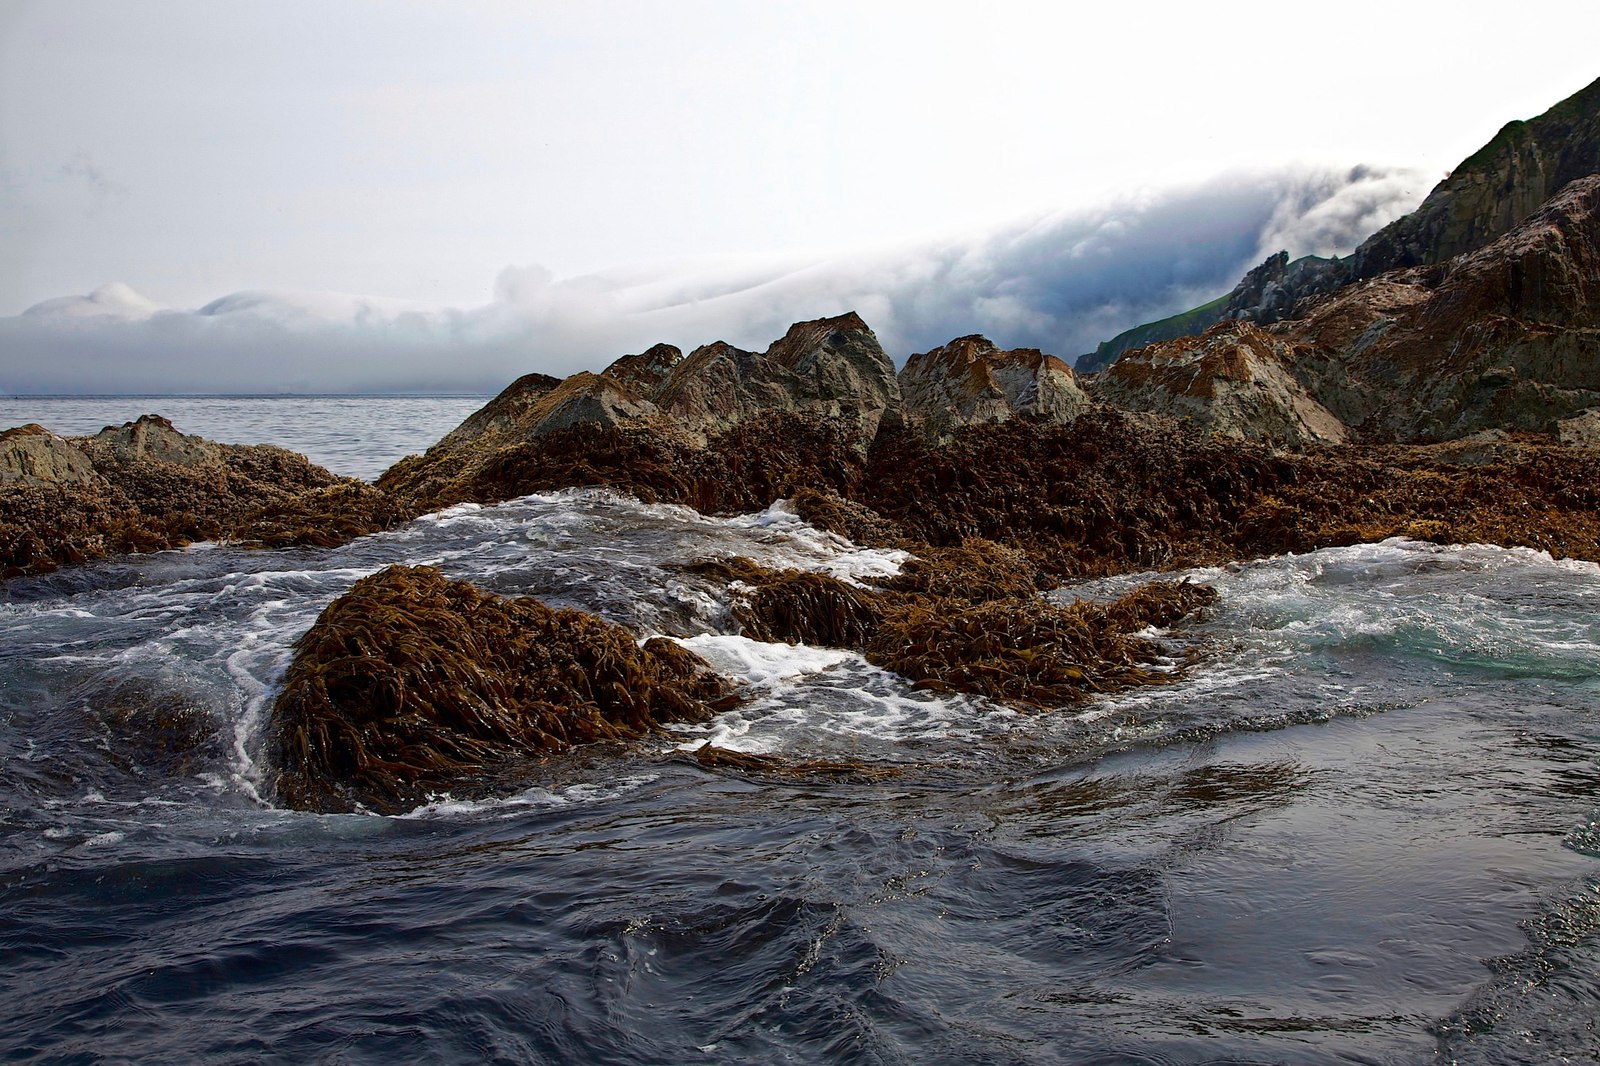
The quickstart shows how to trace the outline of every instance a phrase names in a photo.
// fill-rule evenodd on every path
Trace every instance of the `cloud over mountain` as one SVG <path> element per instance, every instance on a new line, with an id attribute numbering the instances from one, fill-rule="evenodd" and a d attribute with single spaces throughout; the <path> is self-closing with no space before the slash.
<path id="1" fill-rule="evenodd" d="M 793 321 L 857 310 L 898 360 L 964 334 L 983 332 L 1005 347 L 1034 346 L 1071 359 L 1130 325 L 1174 312 L 1225 292 L 1247 268 L 1282 247 L 1294 254 L 1339 254 L 1420 201 L 1427 183 L 1416 171 L 1356 169 L 1344 173 L 1302 169 L 1227 175 L 1183 188 L 1134 192 L 1100 205 L 1023 219 L 985 231 L 820 261 L 738 260 L 665 265 L 560 280 L 536 265 L 501 270 L 490 302 L 471 308 L 441 308 L 342 294 L 251 292 L 229 294 L 196 310 L 163 309 L 124 285 L 107 285 L 89 296 L 52 299 L 0 322 L 0 393 L 490 391 L 529 371 L 563 374 L 600 365 L 664 339 L 687 349 L 715 339 L 761 349 Z"/>

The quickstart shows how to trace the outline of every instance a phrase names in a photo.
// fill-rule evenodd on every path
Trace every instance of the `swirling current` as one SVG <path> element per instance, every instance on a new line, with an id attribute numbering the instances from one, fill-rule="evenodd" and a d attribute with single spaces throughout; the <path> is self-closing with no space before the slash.
<path id="1" fill-rule="evenodd" d="M 1206 618 L 1160 636 L 1199 664 L 1176 683 L 1037 715 L 914 690 L 850 652 L 755 643 L 731 633 L 721 592 L 676 568 L 695 559 L 736 554 L 861 580 L 895 571 L 903 556 L 858 548 L 807 526 L 784 507 L 726 519 L 585 490 L 454 509 L 337 549 L 248 552 L 220 544 L 104 562 L 0 585 L 0 1003 L 0 1054 L 16 1062 L 1227 1062 L 1538 1063 L 1600 1059 L 1600 568 L 1521 550 L 1388 541 L 1195 572 L 1222 594 Z M 747 688 L 740 708 L 624 751 L 595 749 L 554 761 L 514 796 L 469 804 L 444 795 L 409 816 L 315 815 L 275 809 L 265 796 L 261 727 L 296 639 L 351 582 L 392 562 L 427 562 L 500 593 L 532 595 L 683 641 Z M 688 754 L 704 742 L 747 752 L 860 760 L 883 775 L 820 780 L 707 769 Z M 1059 589 L 1056 597 L 1109 596 L 1138 576 Z"/>

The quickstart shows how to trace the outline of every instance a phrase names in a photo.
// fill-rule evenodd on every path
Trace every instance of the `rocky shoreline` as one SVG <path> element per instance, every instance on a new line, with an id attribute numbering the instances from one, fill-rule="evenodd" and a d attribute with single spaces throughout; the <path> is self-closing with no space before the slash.
<path id="1" fill-rule="evenodd" d="M 71 440 L 31 424 L 0 434 L 0 571 L 8 578 L 115 554 L 221 539 L 266 547 L 338 544 L 458 503 L 492 504 L 536 492 L 592 486 L 721 514 L 755 511 L 786 498 L 805 520 L 864 545 L 901 547 L 914 557 L 900 576 L 868 587 L 810 573 L 768 571 L 747 560 L 701 560 L 692 572 L 724 592 L 746 637 L 848 648 L 922 686 L 977 694 L 1024 709 L 1062 705 L 1096 692 L 1174 679 L 1140 630 L 1176 624 L 1216 598 L 1205 587 L 1152 580 L 1112 604 L 1051 605 L 1038 594 L 1071 578 L 1188 568 L 1393 538 L 1533 547 L 1559 557 L 1600 558 L 1600 177 L 1587 172 L 1539 194 L 1509 186 L 1494 205 L 1447 182 L 1419 210 L 1422 222 L 1391 225 L 1348 279 L 1287 294 L 1285 264 L 1240 283 L 1252 298 L 1198 335 L 1155 341 L 1082 378 L 1058 357 L 963 336 L 897 366 L 856 313 L 797 323 L 761 353 L 714 341 L 687 354 L 666 343 L 563 380 L 529 373 L 422 454 L 401 459 L 372 485 L 337 477 L 282 448 L 220 445 L 183 435 L 158 415 Z M 700 720 L 739 696 L 678 644 L 635 637 L 590 615 L 493 597 L 422 567 L 390 567 L 332 603 L 301 641 L 268 727 L 279 803 L 318 810 L 405 810 L 441 788 L 495 788 L 503 769 L 578 743 L 636 738 L 672 721 Z M 1443 233 L 1438 250 L 1394 252 L 1411 232 Z M 1442 206 L 1469 200 L 1473 222 L 1445 226 Z M 1600 93 L 1572 98 L 1593 111 Z"/>

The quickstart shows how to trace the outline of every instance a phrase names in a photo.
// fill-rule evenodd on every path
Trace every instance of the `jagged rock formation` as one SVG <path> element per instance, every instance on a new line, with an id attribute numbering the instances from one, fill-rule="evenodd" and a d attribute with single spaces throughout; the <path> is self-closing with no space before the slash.
<path id="1" fill-rule="evenodd" d="M 1312 296 L 1334 291 L 1347 283 L 1340 260 L 1308 256 L 1290 262 L 1286 252 L 1280 251 L 1249 272 L 1227 296 L 1221 307 L 1217 321 L 1239 320 L 1265 325 L 1291 317 L 1302 300 Z"/>
<path id="2" fill-rule="evenodd" d="M 899 404 L 899 389 L 893 364 L 864 322 L 853 312 L 833 318 L 797 323 L 763 354 L 743 351 L 721 342 L 701 347 L 676 366 L 653 398 L 663 413 L 700 432 L 722 432 L 747 419 L 777 413 L 797 413 L 817 417 L 843 418 L 857 422 L 869 440 L 886 412 Z"/>
<path id="3" fill-rule="evenodd" d="M 485 406 L 467 418 L 463 423 L 440 440 L 436 447 L 451 449 L 466 445 L 495 446 L 520 438 L 522 425 L 529 411 L 561 383 L 561 379 L 541 373 L 530 373 L 515 380 Z"/>
<path id="4" fill-rule="evenodd" d="M 986 338 L 975 335 L 959 338 L 929 352 L 911 356 L 898 378 L 902 401 L 900 417 L 904 424 L 937 440 L 947 439 L 964 426 L 1006 420 L 1020 415 L 1060 423 L 1070 422 L 1089 402 L 1070 368 L 1063 361 L 1034 349 L 1001 350 Z"/>
<path id="5" fill-rule="evenodd" d="M 1244 322 L 1221 322 L 1200 336 L 1154 344 L 1126 354 L 1094 383 L 1097 397 L 1131 411 L 1145 411 L 1189 419 L 1221 436 L 1272 441 L 1292 447 L 1344 442 L 1349 434 L 1343 423 L 1309 393 L 1295 375 L 1298 352 L 1291 344 Z"/>
<path id="6" fill-rule="evenodd" d="M 497 500 L 559 485 L 612 483 L 593 471 L 613 465 L 619 446 L 638 466 L 623 485 L 653 495 L 652 473 L 668 465 L 678 472 L 666 498 L 696 503 L 747 496 L 748 483 L 785 484 L 791 492 L 803 486 L 781 468 L 795 463 L 750 461 L 746 449 L 793 453 L 785 438 L 795 435 L 798 419 L 808 422 L 827 457 L 818 459 L 844 477 L 859 462 L 887 413 L 898 416 L 901 395 L 892 362 L 857 314 L 797 323 L 763 354 L 744 351 L 722 342 L 702 346 L 685 358 L 669 344 L 617 360 L 600 375 L 581 373 L 555 385 L 525 377 L 422 456 L 407 457 L 384 474 L 378 486 L 426 510 L 465 500 Z M 611 450 L 589 451 L 596 431 L 620 429 Z M 714 483 L 732 463 L 744 473 L 726 493 Z M 855 460 L 832 454 L 838 445 L 857 451 Z"/>
<path id="7" fill-rule="evenodd" d="M 533 599 L 506 599 L 446 578 L 433 567 L 391 567 L 360 581 L 328 606 L 301 640 L 269 718 L 269 759 L 277 771 L 273 787 L 280 802 L 299 809 L 393 813 L 412 808 L 437 791 L 479 795 L 505 785 L 494 774 L 579 743 L 637 738 L 668 722 L 703 720 L 728 703 L 731 689 L 696 656 L 664 637 L 639 644 L 628 630 L 577 610 L 554 610 Z"/>
<path id="8" fill-rule="evenodd" d="M 1439 263 L 1482 247 L 1511 230 L 1569 182 L 1600 171 L 1600 80 L 1595 81 L 1534 119 L 1507 123 L 1487 144 L 1455 168 L 1427 197 L 1418 209 L 1374 234 L 1350 256 L 1352 280 L 1372 277 L 1391 270 Z"/>
<path id="9" fill-rule="evenodd" d="M 1572 182 L 1542 208 L 1492 243 L 1435 267 L 1393 272 L 1347 288 L 1315 304 L 1302 319 L 1273 327 L 1278 337 L 1311 349 L 1299 367 L 1314 396 L 1367 439 L 1411 441 L 1461 437 L 1490 427 L 1559 434 L 1561 421 L 1600 405 L 1600 174 Z"/>
<path id="10" fill-rule="evenodd" d="M 224 445 L 180 433 L 163 417 L 147 415 L 121 427 L 109 427 L 92 437 L 64 439 L 34 425 L 0 434 L 0 575 L 9 577 L 124 552 L 160 550 L 200 540 L 235 538 L 274 544 L 339 542 L 410 518 L 410 513 L 370 486 L 337 477 L 300 456 L 277 447 Z"/>
<path id="11" fill-rule="evenodd" d="M 672 345 L 663 343 L 653 346 L 642 353 L 622 356 L 601 372 L 628 387 L 641 397 L 653 399 L 684 357 L 680 349 Z"/>

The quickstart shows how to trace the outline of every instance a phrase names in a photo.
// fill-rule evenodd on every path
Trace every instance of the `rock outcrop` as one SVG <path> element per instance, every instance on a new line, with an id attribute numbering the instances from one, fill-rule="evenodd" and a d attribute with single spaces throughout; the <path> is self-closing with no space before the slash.
<path id="1" fill-rule="evenodd" d="M 1057 423 L 1069 423 L 1089 402 L 1070 368 L 1061 360 L 1034 349 L 1003 351 L 986 338 L 974 335 L 957 339 L 928 352 L 911 356 L 898 376 L 902 403 L 899 416 L 905 425 L 936 440 L 945 440 L 966 426 L 1007 420 L 1021 416 Z"/>
<path id="2" fill-rule="evenodd" d="M 1535 118 L 1507 123 L 1492 140 L 1460 164 L 1431 192 L 1418 209 L 1369 237 L 1350 257 L 1352 281 L 1398 269 L 1440 263 L 1482 247 L 1505 234 L 1538 209 L 1569 182 L 1600 171 L 1600 79 Z"/>
<path id="3" fill-rule="evenodd" d="M 1508 123 L 1492 140 L 1453 170 L 1416 209 L 1373 234 L 1349 256 L 1337 260 L 1307 257 L 1291 262 L 1282 251 L 1250 271 L 1228 295 L 1167 319 L 1133 327 L 1077 360 L 1079 373 L 1102 371 L 1124 352 L 1157 341 L 1198 334 L 1221 320 L 1239 319 L 1264 324 L 1303 316 L 1317 298 L 1393 271 L 1443 263 L 1486 246 L 1512 230 L 1572 181 L 1600 172 L 1600 83 L 1599 79 L 1536 118 Z"/>
<path id="4" fill-rule="evenodd" d="M 1125 354 L 1095 381 L 1096 396 L 1123 409 L 1185 418 L 1221 436 L 1268 441 L 1296 448 L 1344 442 L 1349 434 L 1343 423 L 1311 395 L 1296 375 L 1298 353 L 1291 344 L 1245 322 L 1222 322 L 1198 336 L 1154 344 Z"/>
<path id="5" fill-rule="evenodd" d="M 470 444 L 483 449 L 501 446 L 522 437 L 522 428 L 530 412 L 541 400 L 561 383 L 561 379 L 541 373 L 530 373 L 518 378 L 504 389 L 492 400 L 440 440 L 435 447 L 449 451 Z"/>
<path id="6" fill-rule="evenodd" d="M 109 427 L 92 437 L 64 439 L 33 425 L 0 434 L 0 576 L 18 576 L 124 552 L 161 550 L 200 540 L 238 539 L 267 544 L 335 543 L 407 520 L 412 514 L 371 486 L 335 476 L 298 455 L 273 446 L 224 445 L 180 433 L 163 417 L 148 415 L 120 427 Z"/>
<path id="7" fill-rule="evenodd" d="M 87 455 L 76 445 L 36 424 L 31 423 L 0 432 L 0 485 L 27 485 L 64 484 L 88 486 L 103 483 Z"/>
<path id="8" fill-rule="evenodd" d="M 378 486 L 420 510 L 466 501 L 489 502 L 564 485 L 611 484 L 652 498 L 693 504 L 752 499 L 755 493 L 781 485 L 788 493 L 805 486 L 797 472 L 821 465 L 832 472 L 812 487 L 848 481 L 887 415 L 899 416 L 900 394 L 893 364 L 859 316 L 851 314 L 795 324 L 764 353 L 747 352 L 719 341 L 699 348 L 683 359 L 675 347 L 665 344 L 617 360 L 601 374 L 581 373 L 557 383 L 530 376 L 519 381 L 421 456 L 409 456 L 384 473 Z M 839 446 L 854 451 L 853 458 L 836 455 Z"/>
<path id="9" fill-rule="evenodd" d="M 179 432 L 168 419 L 157 415 L 145 415 L 120 427 L 106 427 L 92 437 L 88 448 L 123 465 L 154 462 L 193 469 L 224 464 L 228 453 L 225 446 Z"/>
<path id="10" fill-rule="evenodd" d="M 663 343 L 653 346 L 642 353 L 622 356 L 602 371 L 604 375 L 621 383 L 641 397 L 653 400 L 684 357 L 680 349 L 672 345 Z"/>
<path id="11" fill-rule="evenodd" d="M 747 419 L 779 413 L 846 419 L 858 424 L 865 438 L 871 438 L 885 414 L 899 405 L 899 388 L 893 363 L 862 319 L 853 312 L 837 317 L 797 323 L 762 354 L 744 351 L 720 341 L 697 349 L 675 367 L 654 398 L 661 411 L 686 426 L 707 434 L 726 430 Z"/>
<path id="12" fill-rule="evenodd" d="M 552 609 L 535 600 L 502 598 L 447 578 L 434 568 L 393 566 L 360 581 L 328 606 L 300 641 L 268 720 L 269 761 L 277 769 L 273 787 L 279 802 L 298 809 L 392 813 L 410 809 L 437 792 L 450 791 L 458 797 L 504 790 L 508 781 L 495 775 L 579 743 L 635 739 L 669 722 L 700 721 L 731 702 L 730 688 L 693 654 L 665 637 L 639 644 L 632 632 L 581 611 Z"/>
<path id="13" fill-rule="evenodd" d="M 1459 437 L 1494 427 L 1559 434 L 1560 423 L 1600 404 L 1600 174 L 1571 182 L 1541 209 L 1486 246 L 1439 265 L 1396 271 L 1346 288 L 1314 305 L 1301 319 L 1274 326 L 1276 336 L 1310 350 L 1300 363 L 1313 395 L 1367 440 L 1423 441 Z"/>

